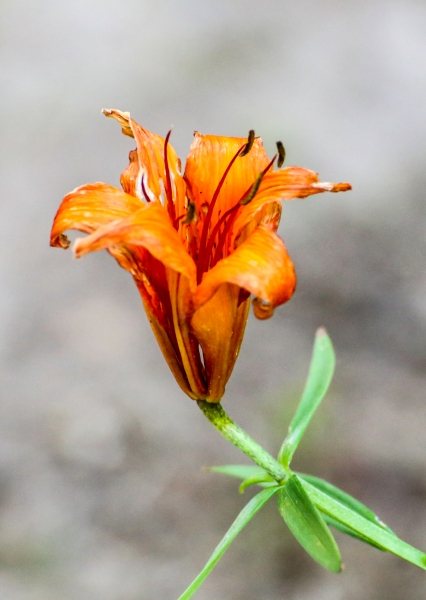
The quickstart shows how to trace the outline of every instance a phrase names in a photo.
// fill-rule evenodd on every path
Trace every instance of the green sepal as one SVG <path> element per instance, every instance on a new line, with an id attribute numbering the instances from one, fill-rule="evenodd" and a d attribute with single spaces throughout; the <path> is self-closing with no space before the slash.
<path id="1" fill-rule="evenodd" d="M 374 546 L 378 546 L 382 550 L 390 552 L 426 571 L 426 554 L 401 540 L 392 532 L 382 525 L 373 522 L 335 498 L 333 498 L 317 487 L 306 481 L 302 481 L 302 485 L 312 501 L 319 510 L 345 527 L 351 530 L 352 534 L 357 534 L 358 538 Z"/>
<path id="2" fill-rule="evenodd" d="M 290 424 L 289 429 L 278 456 L 278 461 L 283 465 L 285 469 L 288 469 L 293 455 L 299 444 L 305 431 L 321 402 L 331 382 L 333 376 L 335 365 L 335 356 L 332 342 L 324 328 L 317 329 L 309 373 L 302 396 L 295 414 Z"/>
<path id="3" fill-rule="evenodd" d="M 193 595 L 213 569 L 226 550 L 238 534 L 264 505 L 280 488 L 276 486 L 261 491 L 254 497 L 248 503 L 239 514 L 213 553 L 203 569 L 178 600 L 189 600 Z"/>
<path id="4" fill-rule="evenodd" d="M 292 474 L 285 484 L 280 487 L 278 494 L 278 508 L 284 520 L 295 537 L 312 558 L 324 567 L 333 572 L 341 572 L 341 559 L 340 552 L 334 538 L 324 520 L 304 489 L 297 476 Z"/>

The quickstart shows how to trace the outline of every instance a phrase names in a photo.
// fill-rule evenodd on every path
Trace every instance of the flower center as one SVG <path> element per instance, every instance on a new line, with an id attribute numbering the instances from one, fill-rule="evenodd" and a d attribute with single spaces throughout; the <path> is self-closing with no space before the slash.
<path id="1" fill-rule="evenodd" d="M 263 177 L 272 167 L 278 155 L 275 155 L 268 165 L 259 175 L 255 181 L 244 193 L 238 202 L 221 216 L 213 228 L 207 241 L 208 231 L 213 210 L 209 210 L 214 205 L 228 173 L 232 165 L 238 156 L 243 155 L 248 144 L 240 149 L 230 162 L 217 187 L 204 222 L 202 235 L 206 230 L 205 239 L 201 238 L 198 263 L 197 264 L 197 275 L 198 285 L 201 281 L 203 273 L 214 266 L 223 256 L 225 245 L 240 208 L 250 203 L 256 195 Z M 223 231 L 220 230 L 223 225 Z"/>
<path id="2" fill-rule="evenodd" d="M 208 243 L 208 235 L 214 208 L 218 197 L 228 174 L 232 166 L 242 151 L 246 148 L 247 144 L 240 147 L 229 163 L 222 176 L 216 188 L 211 201 L 208 207 L 207 213 L 204 220 L 201 236 L 199 250 L 199 258 L 197 266 L 197 278 L 199 284 L 201 282 L 202 274 L 209 268 L 209 254 L 206 252 Z"/>

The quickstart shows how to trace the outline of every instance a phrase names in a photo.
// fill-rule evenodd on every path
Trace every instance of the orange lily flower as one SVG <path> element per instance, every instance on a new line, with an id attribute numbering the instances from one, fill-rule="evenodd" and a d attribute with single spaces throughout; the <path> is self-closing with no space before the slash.
<path id="1" fill-rule="evenodd" d="M 124 134 L 135 139 L 137 148 L 129 153 L 130 163 L 121 176 L 122 190 L 101 182 L 79 186 L 64 198 L 55 217 L 51 234 L 51 246 L 67 248 L 70 243 L 63 231 L 75 229 L 90 235 L 76 240 L 74 250 L 77 257 L 104 248 L 133 276 L 158 343 L 180 387 L 191 398 L 220 402 L 242 343 L 252 293 L 255 316 L 262 319 L 271 317 L 275 307 L 289 300 L 294 292 L 296 279 L 294 267 L 283 242 L 276 234 L 281 214 L 281 200 L 299 198 L 326 191 L 337 192 L 352 189 L 348 183 L 333 184 L 319 181 L 315 172 L 299 167 L 289 167 L 276 171 L 267 156 L 260 139 L 251 131 L 248 138 L 224 137 L 195 133 L 183 176 L 180 171 L 180 161 L 169 141 L 170 131 L 165 139 L 144 129 L 126 113 L 115 110 L 103 110 L 104 114 L 119 121 Z M 283 161 L 282 144 L 278 143 L 279 163 Z"/>

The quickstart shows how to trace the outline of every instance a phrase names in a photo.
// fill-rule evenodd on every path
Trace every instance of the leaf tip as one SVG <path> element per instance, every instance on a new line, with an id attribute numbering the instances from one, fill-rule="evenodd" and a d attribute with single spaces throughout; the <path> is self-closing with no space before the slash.
<path id="1" fill-rule="evenodd" d="M 321 327 L 317 329 L 316 334 L 316 338 L 325 337 L 325 336 L 328 337 L 328 334 L 326 329 L 324 328 L 326 327 Z"/>

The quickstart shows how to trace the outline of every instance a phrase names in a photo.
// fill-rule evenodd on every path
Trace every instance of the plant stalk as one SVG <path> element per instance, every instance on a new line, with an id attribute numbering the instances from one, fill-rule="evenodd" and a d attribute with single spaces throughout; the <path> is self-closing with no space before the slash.
<path id="1" fill-rule="evenodd" d="M 263 469 L 278 483 L 283 483 L 289 475 L 279 463 L 244 431 L 236 424 L 230 418 L 223 409 L 220 403 L 212 403 L 202 400 L 198 400 L 197 403 L 202 412 L 213 425 L 224 437 L 248 456 L 252 460 Z"/>

